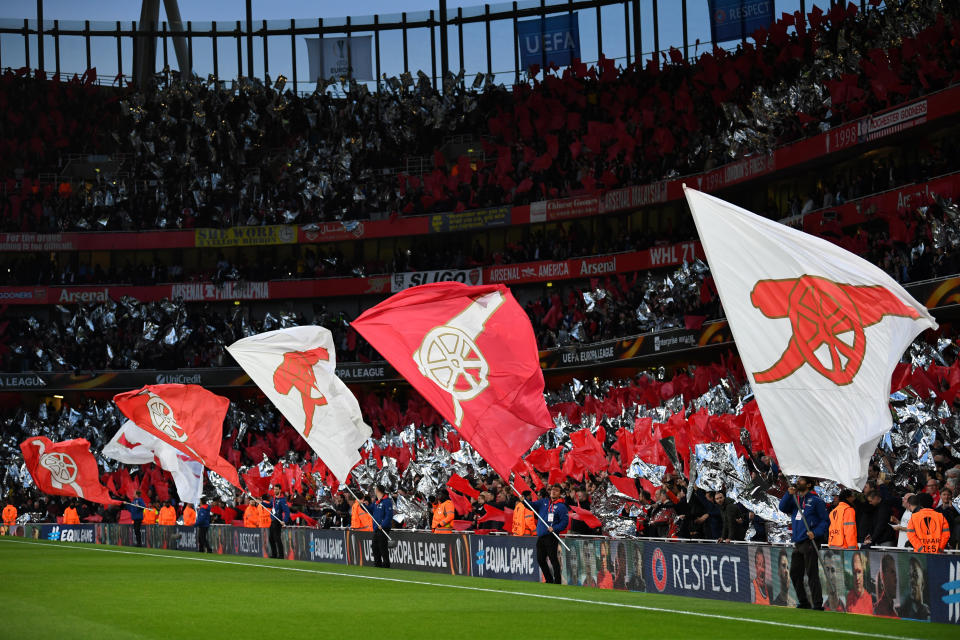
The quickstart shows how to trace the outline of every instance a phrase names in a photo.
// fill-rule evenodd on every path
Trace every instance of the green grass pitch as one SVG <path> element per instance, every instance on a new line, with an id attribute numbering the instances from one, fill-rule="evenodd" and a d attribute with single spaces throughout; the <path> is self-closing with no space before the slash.
<path id="1" fill-rule="evenodd" d="M 339 639 L 352 638 L 576 638 L 734 639 L 765 638 L 771 640 L 835 638 L 959 638 L 960 630 L 956 626 L 879 619 L 863 616 L 784 609 L 718 601 L 479 578 L 467 578 L 371 568 L 64 543 L 0 538 L 0 638 L 191 638 L 216 639 L 321 637 Z"/>

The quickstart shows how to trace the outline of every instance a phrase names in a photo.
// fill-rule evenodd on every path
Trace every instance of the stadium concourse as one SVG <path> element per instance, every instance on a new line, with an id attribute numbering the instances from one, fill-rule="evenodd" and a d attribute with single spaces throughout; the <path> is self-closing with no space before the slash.
<path id="1" fill-rule="evenodd" d="M 153 549 L 197 549 L 195 517 L 160 461 L 122 465 L 101 452 L 128 419 L 110 398 L 147 383 L 202 385 L 229 399 L 218 455 L 238 470 L 246 495 L 218 476 L 206 476 L 211 544 L 218 553 L 266 557 L 270 516 L 257 500 L 279 485 L 294 524 L 281 532 L 287 559 L 370 565 L 374 530 L 352 504 L 381 484 L 394 501 L 395 565 L 465 576 L 541 580 L 532 556 L 536 523 L 507 481 L 350 325 L 391 293 L 433 280 L 508 284 L 531 321 L 546 382 L 545 396 L 553 424 L 512 469 L 515 487 L 542 495 L 557 485 L 571 516 L 562 554 L 562 583 L 615 590 L 711 597 L 787 607 L 799 604 L 788 570 L 791 517 L 778 506 L 788 488 L 739 357 L 677 178 L 860 254 L 931 309 L 940 326 L 915 340 L 893 373 L 890 401 L 895 423 L 873 453 L 866 484 L 848 498 L 855 534 L 845 550 L 825 551 L 820 568 L 829 610 L 956 623 L 960 538 L 960 329 L 956 309 L 960 275 L 960 127 L 960 13 L 956 4 L 919 1 L 784 16 L 734 53 L 716 49 L 690 62 L 672 52 L 662 61 L 618 67 L 611 59 L 538 74 L 519 86 L 435 88 L 400 77 L 376 93 L 355 82 L 304 97 L 252 78 L 226 85 L 162 75 L 144 89 L 100 87 L 94 70 L 72 80 L 11 68 L 0 73 L 0 365 L 0 477 L 5 535 L 135 545 L 131 508 L 41 493 L 18 446 L 29 438 L 87 439 L 99 465 L 100 481 L 113 498 L 158 511 L 166 503 L 175 522 L 145 524 L 144 545 Z M 332 331 L 338 374 L 353 392 L 372 432 L 345 487 L 224 349 L 255 334 L 302 325 L 320 325 Z M 938 554 L 914 554 L 908 519 L 927 504 L 948 523 Z M 70 177 L 77 155 L 108 158 L 94 177 Z M 821 479 L 813 490 L 833 509 L 844 503 L 837 483 Z M 483 154 L 450 154 L 454 134 L 474 141 Z M 427 168 L 416 174 L 406 169 L 426 159 Z"/>

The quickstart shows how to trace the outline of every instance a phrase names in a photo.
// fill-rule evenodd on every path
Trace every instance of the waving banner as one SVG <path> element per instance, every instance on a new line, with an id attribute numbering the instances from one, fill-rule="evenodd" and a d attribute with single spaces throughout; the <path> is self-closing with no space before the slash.
<path id="1" fill-rule="evenodd" d="M 931 314 L 884 271 L 834 244 L 767 219 L 696 190 L 684 188 L 732 332 L 781 468 L 786 473 L 828 478 L 853 488 L 863 488 L 870 459 L 881 436 L 893 426 L 888 405 L 892 373 L 905 348 L 924 329 L 938 327 Z"/>
<path id="2" fill-rule="evenodd" d="M 76 497 L 108 505 L 120 504 L 109 496 L 107 489 L 100 483 L 98 465 L 89 449 L 89 442 L 85 439 L 76 439 L 55 443 L 43 436 L 30 438 L 20 444 L 25 463 L 37 487 L 46 494 Z"/>
<path id="3" fill-rule="evenodd" d="M 543 382 L 534 335 L 528 317 L 504 285 L 470 286 L 453 281 L 415 287 L 397 294 L 364 313 L 351 325 L 382 354 L 476 450 L 503 478 L 509 479 L 510 470 L 540 435 L 554 426 L 543 398 Z"/>
<path id="4" fill-rule="evenodd" d="M 239 340 L 228 347 L 228 351 L 285 417 L 302 436 L 341 483 L 347 481 L 350 470 L 360 461 L 359 449 L 373 432 L 363 421 L 359 404 L 350 390 L 336 375 L 336 358 L 331 332 L 325 328 L 317 326 L 301 326 L 263 333 Z"/>
<path id="5" fill-rule="evenodd" d="M 197 504 L 202 494 L 203 478 L 203 466 L 178 450 L 140 428 L 132 420 L 127 420 L 102 450 L 104 456 L 125 464 L 144 464 L 156 461 L 165 470 L 172 474 L 180 501 Z"/>
<path id="6" fill-rule="evenodd" d="M 140 428 L 221 476 L 240 489 L 237 470 L 219 455 L 222 439 L 223 423 L 229 403 L 228 399 L 217 395 L 197 385 L 164 384 L 147 386 L 116 395 L 113 400 L 123 414 Z"/>

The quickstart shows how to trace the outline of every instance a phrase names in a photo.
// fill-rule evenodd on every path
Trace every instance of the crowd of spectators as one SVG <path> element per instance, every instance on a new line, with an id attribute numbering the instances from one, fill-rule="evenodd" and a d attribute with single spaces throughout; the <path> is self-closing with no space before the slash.
<path id="1" fill-rule="evenodd" d="M 559 73 L 533 74 L 529 82 L 511 88 L 480 82 L 471 86 L 447 77 L 441 94 L 424 74 L 387 79 L 378 93 L 351 82 L 303 97 L 284 90 L 286 83 L 242 79 L 229 89 L 202 79 L 164 82 L 143 92 L 97 89 L 84 78 L 65 82 L 36 80 L 26 71 L 4 73 L 0 88 L 0 134 L 9 152 L 1 165 L 10 195 L 0 208 L 0 228 L 10 231 L 35 231 L 179 228 L 310 222 L 469 209 L 572 195 L 709 169 L 748 153 L 758 152 L 948 85 L 958 79 L 958 52 L 950 43 L 960 32 L 960 22 L 954 5 L 925 0 L 863 11 L 838 5 L 825 14 L 817 7 L 808 16 L 786 15 L 733 54 L 719 49 L 688 62 L 676 49 L 663 59 L 619 69 L 607 58 L 591 69 L 578 63 Z M 61 173 L 71 152 L 109 155 L 118 166 L 114 176 L 101 175 L 78 188 L 39 183 L 40 173 Z M 484 153 L 446 156 L 451 135 L 482 136 L 475 143 Z M 410 172 L 407 166 L 428 157 L 429 171 Z"/>
<path id="2" fill-rule="evenodd" d="M 769 507 L 788 485 L 777 464 L 754 402 L 745 400 L 745 375 L 735 360 L 681 370 L 668 379 L 663 372 L 640 373 L 633 380 L 577 382 L 546 394 L 557 429 L 541 438 L 515 469 L 515 485 L 535 491 L 560 483 L 567 503 L 601 517 L 603 528 L 591 526 L 588 519 L 573 520 L 571 534 L 725 540 L 780 541 L 784 523 L 772 520 Z M 458 437 L 416 392 L 365 392 L 358 399 L 376 434 L 361 451 L 364 460 L 354 478 L 361 490 L 373 479 L 386 483 L 401 500 L 402 527 L 430 528 L 430 506 L 456 488 L 457 528 L 482 531 L 510 530 L 510 511 L 516 508 L 517 496 L 468 451 Z M 859 543 L 866 545 L 904 546 L 889 523 L 901 522 L 914 494 L 927 493 L 951 526 L 950 548 L 957 548 L 960 537 L 960 433 L 952 428 L 953 414 L 960 411 L 960 397 L 947 386 L 960 370 L 956 346 L 944 348 L 941 340 L 939 352 L 921 342 L 912 347 L 897 387 L 908 384 L 920 395 L 910 400 L 911 411 L 897 413 L 894 438 L 882 441 L 871 463 L 867 483 L 854 499 Z M 313 526 L 348 526 L 343 497 L 329 490 L 339 483 L 272 407 L 248 400 L 232 404 L 225 423 L 221 454 L 238 468 L 247 488 L 257 496 L 278 482 L 291 497 L 291 507 Z M 59 439 L 86 437 L 97 453 L 124 419 L 108 401 L 86 399 L 77 405 L 6 411 L 0 455 L 0 484 L 20 512 L 47 519 L 60 515 L 67 501 L 38 494 L 31 486 L 18 455 L 17 442 L 41 431 Z M 120 499 L 140 489 L 149 501 L 177 503 L 175 484 L 153 464 L 130 468 L 103 460 L 105 486 Z M 704 485 L 705 463 L 701 461 L 696 487 L 689 484 L 690 457 L 682 451 L 688 442 L 714 442 L 737 450 L 750 478 L 733 468 L 720 488 Z M 929 451 L 916 452 L 909 443 L 913 429 L 932 429 Z M 121 512 L 86 504 L 87 516 L 114 521 Z M 678 459 L 659 444 L 662 437 L 674 438 Z M 819 490 L 830 503 L 838 492 L 827 482 Z M 928 401 L 923 399 L 921 379 L 935 386 Z M 759 499 L 750 488 L 762 487 L 772 502 Z M 586 452 L 590 450 L 603 452 L 592 462 Z M 633 473 L 639 459 L 648 469 Z M 920 364 L 928 355 L 941 363 Z"/>

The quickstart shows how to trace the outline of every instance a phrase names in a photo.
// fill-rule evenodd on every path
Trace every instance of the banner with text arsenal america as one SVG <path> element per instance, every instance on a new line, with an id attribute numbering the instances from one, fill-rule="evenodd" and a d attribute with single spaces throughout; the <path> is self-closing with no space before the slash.
<path id="1" fill-rule="evenodd" d="M 510 470 L 540 435 L 553 427 L 543 396 L 544 383 L 534 333 L 525 312 L 504 285 L 469 286 L 455 281 L 417 286 L 397 294 L 365 312 L 351 325 L 410 382 L 503 478 L 509 479 Z"/>
<path id="2" fill-rule="evenodd" d="M 905 348 L 924 329 L 938 327 L 929 312 L 884 271 L 863 259 L 823 239 L 804 233 L 687 187 L 685 192 L 732 332 L 780 466 L 785 473 L 834 479 L 852 488 L 863 488 L 869 463 L 880 437 L 892 427 L 889 399 L 892 374 Z"/>

